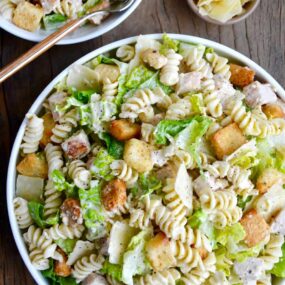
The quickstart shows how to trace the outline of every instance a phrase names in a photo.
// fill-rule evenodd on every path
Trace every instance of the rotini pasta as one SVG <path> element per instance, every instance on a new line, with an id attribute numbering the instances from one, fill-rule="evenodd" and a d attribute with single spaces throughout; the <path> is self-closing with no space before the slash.
<path id="1" fill-rule="evenodd" d="M 132 60 L 134 58 L 135 54 L 135 48 L 132 46 L 128 45 L 124 45 L 117 49 L 116 54 L 117 57 L 124 62 L 128 62 Z"/>
<path id="2" fill-rule="evenodd" d="M 206 56 L 206 58 L 211 65 L 213 69 L 213 73 L 221 75 L 227 79 L 229 79 L 231 75 L 230 68 L 230 67 L 228 64 L 228 59 L 224 57 L 220 56 L 215 53 L 207 53 Z"/>
<path id="3" fill-rule="evenodd" d="M 20 229 L 25 229 L 29 227 L 29 226 L 33 224 L 33 221 L 30 215 L 28 207 L 28 203 L 25 199 L 18 197 L 13 200 L 15 216 Z"/>
<path id="4" fill-rule="evenodd" d="M 48 143 L 45 149 L 46 157 L 48 165 L 49 171 L 49 176 L 50 178 L 54 170 L 61 170 L 64 164 L 63 159 L 63 153 L 60 147 L 58 146 L 52 145 L 54 144 Z"/>
<path id="5" fill-rule="evenodd" d="M 71 162 L 68 168 L 68 174 L 73 180 L 76 186 L 77 186 L 84 189 L 88 188 L 90 183 L 91 178 L 91 174 L 90 171 L 86 169 L 86 166 L 84 162 L 80 160 L 75 160 Z"/>
<path id="6" fill-rule="evenodd" d="M 103 82 L 103 92 L 102 99 L 111 102 L 113 102 L 118 91 L 118 87 L 119 83 L 117 82 L 110 82 L 112 81 L 108 78 L 106 78 Z"/>
<path id="7" fill-rule="evenodd" d="M 84 230 L 84 226 L 80 225 L 76 225 L 75 227 L 68 226 L 63 224 L 57 224 L 49 228 L 44 230 L 43 235 L 46 239 L 50 240 L 65 239 L 69 239 L 80 238 L 82 235 Z"/>

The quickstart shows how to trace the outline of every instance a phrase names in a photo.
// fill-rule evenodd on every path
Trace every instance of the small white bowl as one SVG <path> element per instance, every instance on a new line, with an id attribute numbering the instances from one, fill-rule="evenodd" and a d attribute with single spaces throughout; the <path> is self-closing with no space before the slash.
<path id="1" fill-rule="evenodd" d="M 209 17 L 210 16 L 205 16 L 200 13 L 196 3 L 199 1 L 191 0 L 187 0 L 189 5 L 195 13 L 197 15 L 204 20 L 210 23 L 223 26 L 227 25 L 231 25 L 239 22 L 246 19 L 249 16 L 253 13 L 258 6 L 260 2 L 260 0 L 251 0 L 249 3 L 245 4 L 245 8 L 243 13 L 234 17 L 228 21 L 224 23 L 218 21 Z"/>
<path id="2" fill-rule="evenodd" d="M 13 208 L 13 199 L 15 194 L 17 173 L 16 172 L 16 167 L 19 156 L 20 145 L 25 131 L 25 122 L 23 121 L 16 136 L 12 150 L 9 163 L 7 179 L 7 204 L 10 224 L 15 241 L 21 256 L 24 262 L 37 284 L 42 285 L 48 285 L 48 283 L 38 270 L 34 268 L 29 258 L 27 249 L 24 242 L 21 231 L 18 227 Z M 216 52 L 229 58 L 234 61 L 247 66 L 255 71 L 258 78 L 263 81 L 267 82 L 273 86 L 280 97 L 285 101 L 285 91 L 275 79 L 261 67 L 247 57 L 232 49 L 218 43 L 209 40 L 191 36 L 174 34 L 169 34 L 170 37 L 184 42 L 190 42 L 196 44 L 200 44 L 214 48 Z M 95 57 L 103 53 L 109 52 L 125 44 L 132 44 L 136 42 L 137 37 L 133 37 L 115 42 L 102 47 L 86 55 L 74 63 L 79 64 L 83 64 L 89 61 Z M 62 72 L 46 87 L 33 104 L 28 112 L 31 113 L 38 113 L 42 108 L 42 104 L 46 98 L 52 91 L 54 86 L 66 76 L 71 67 L 71 65 Z M 155 34 L 146 36 L 158 40 L 162 38 L 162 34 Z M 285 280 L 280 283 L 278 282 L 273 284 L 285 284 Z"/>
<path id="3" fill-rule="evenodd" d="M 72 33 L 61 40 L 58 44 L 61 45 L 73 44 L 83 42 L 100 36 L 115 28 L 131 15 L 136 9 L 140 4 L 143 0 L 136 0 L 130 8 L 123 12 L 119 13 L 115 13 L 111 15 L 106 19 L 100 25 L 96 26 L 90 23 L 83 26 L 79 28 Z M 0 28 L 1 28 L 14 35 L 23 39 L 35 42 L 40 42 L 50 34 L 54 31 L 45 31 L 44 29 L 40 29 L 34 32 L 30 32 L 25 30 L 18 27 L 10 21 L 5 19 L 0 14 Z"/>

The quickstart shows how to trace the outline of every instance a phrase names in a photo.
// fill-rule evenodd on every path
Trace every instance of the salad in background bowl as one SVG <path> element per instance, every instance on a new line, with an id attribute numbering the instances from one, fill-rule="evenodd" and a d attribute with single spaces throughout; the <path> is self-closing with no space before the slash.
<path id="1" fill-rule="evenodd" d="M 18 37 L 28 40 L 37 42 L 42 40 L 64 24 L 70 19 L 76 18 L 89 12 L 107 8 L 110 4 L 109 0 L 45 0 L 35 1 L 13 0 L 2 0 L 0 4 L 0 27 Z M 124 12 L 110 15 L 106 14 L 95 17 L 90 21 L 59 42 L 59 44 L 71 44 L 86 41 L 99 36 L 109 31 L 117 26 L 127 18 L 138 7 L 142 0 L 137 0 L 129 9 Z"/>
<path id="2" fill-rule="evenodd" d="M 93 52 L 80 59 L 54 79 L 33 104 L 17 135 L 10 158 L 7 183 L 7 198 L 9 217 L 14 237 L 23 260 L 38 284 L 175 284 L 230 284 L 245 284 L 249 282 L 257 284 L 274 284 L 273 276 L 284 277 L 284 171 L 284 133 L 285 129 L 284 108 L 285 91 L 266 71 L 246 57 L 229 48 L 204 39 L 183 35 L 143 35 L 112 43 Z"/>

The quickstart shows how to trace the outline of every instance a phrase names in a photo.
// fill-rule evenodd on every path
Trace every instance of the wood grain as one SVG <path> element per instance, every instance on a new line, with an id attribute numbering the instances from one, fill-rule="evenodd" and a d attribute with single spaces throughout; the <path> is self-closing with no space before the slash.
<path id="1" fill-rule="evenodd" d="M 144 0 L 137 11 L 127 20 L 118 27 L 101 37 L 87 42 L 68 46 L 56 46 L 0 86 L 0 180 L 1 189 L 0 210 L 0 224 L 1 228 L 0 241 L 0 285 L 20 285 L 35 284 L 26 269 L 17 251 L 9 226 L 6 207 L 5 188 L 6 172 L 10 149 L 18 128 L 28 109 L 37 96 L 50 81 L 55 76 L 62 70 L 81 56 L 105 44 L 127 37 L 142 34 L 168 32 L 193 35 L 214 40 L 240 51 L 254 60 L 268 71 L 284 86 L 285 82 L 285 74 L 284 70 L 285 56 L 285 9 L 284 0 L 276 0 L 272 1 L 262 0 L 259 7 L 252 16 L 245 21 L 233 26 L 221 27 L 205 23 L 190 10 L 185 0 Z M 20 39 L 0 30 L 0 65 L 4 66 L 33 46 L 34 44 Z"/>

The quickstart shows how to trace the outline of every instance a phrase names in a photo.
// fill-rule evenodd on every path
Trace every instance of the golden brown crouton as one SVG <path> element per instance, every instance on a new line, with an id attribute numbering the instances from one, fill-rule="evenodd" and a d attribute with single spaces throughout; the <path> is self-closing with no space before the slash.
<path id="1" fill-rule="evenodd" d="M 248 85 L 254 81 L 255 73 L 255 72 L 247 67 L 243 67 L 235 64 L 230 64 L 231 77 L 230 80 L 233 85 L 240 87 L 242 87 L 242 88 Z"/>
<path id="2" fill-rule="evenodd" d="M 266 115 L 269 119 L 278 118 L 284 118 L 285 116 L 285 115 L 281 106 L 271 103 L 273 104 L 267 104 L 262 106 L 262 110 Z"/>
<path id="3" fill-rule="evenodd" d="M 70 275 L 71 273 L 71 266 L 67 265 L 67 259 L 68 259 L 66 254 L 65 253 L 62 249 L 58 247 L 56 251 L 61 255 L 63 260 L 61 261 L 56 260 L 54 266 L 54 271 L 57 276 L 66 277 Z"/>
<path id="4" fill-rule="evenodd" d="M 115 120 L 111 122 L 109 130 L 112 136 L 116 138 L 117 140 L 122 141 L 128 140 L 132 138 L 138 137 L 140 134 L 140 129 L 141 131 L 140 125 L 133 123 L 129 122 L 128 120 L 120 119 L 119 120 Z"/>
<path id="5" fill-rule="evenodd" d="M 125 182 L 119 179 L 115 179 L 111 181 L 104 187 L 104 188 L 102 192 L 102 200 L 104 207 L 107 211 L 110 211 L 116 208 L 125 204 L 127 197 L 126 189 L 126 185 Z"/>
<path id="6" fill-rule="evenodd" d="M 280 180 L 284 179 L 284 175 L 275 169 L 271 168 L 264 169 L 257 179 L 256 186 L 256 187 L 259 191 L 262 194 L 266 192 L 276 183 Z"/>
<path id="7" fill-rule="evenodd" d="M 55 124 L 53 117 L 51 113 L 47 113 L 43 115 L 42 118 L 44 121 L 44 131 L 41 141 L 40 139 L 40 144 L 43 148 L 44 147 L 49 143 L 51 142 L 51 136 L 53 135 L 52 130 L 54 128 Z"/>
<path id="8" fill-rule="evenodd" d="M 227 126 L 219 130 L 214 134 L 213 134 L 211 138 L 211 142 L 215 152 L 218 159 L 223 159 L 224 156 L 229 155 L 239 148 L 242 145 L 246 143 L 246 138 L 241 131 L 236 123 L 232 123 Z"/>
<path id="9" fill-rule="evenodd" d="M 81 224 L 83 223 L 83 219 L 79 200 L 78 200 L 74 198 L 67 198 L 63 203 L 61 207 L 60 206 L 61 213 L 60 217 L 61 215 L 62 222 L 66 225 L 73 226 L 76 224 Z"/>
<path id="10" fill-rule="evenodd" d="M 32 154 L 27 154 L 20 162 L 17 166 L 17 171 L 21 174 L 27 176 L 35 177 L 39 177 L 45 179 L 46 179 L 48 175 L 48 166 L 44 156 L 38 155 L 34 153 L 30 153 Z"/>
<path id="11" fill-rule="evenodd" d="M 171 254 L 170 244 L 169 240 L 164 233 L 161 232 L 157 234 L 157 235 L 147 242 L 146 247 L 146 254 L 147 258 L 150 263 L 152 268 L 156 271 L 161 271 L 175 265 L 175 259 L 173 255 L 174 254 Z"/>
<path id="12" fill-rule="evenodd" d="M 137 139 L 132 139 L 128 141 L 127 141 L 125 145 L 124 152 L 124 159 L 127 164 L 131 167 L 138 171 L 140 173 L 146 172 L 151 170 L 153 168 L 153 164 L 151 156 L 151 149 L 149 145 L 147 143 Z"/>
<path id="13" fill-rule="evenodd" d="M 40 22 L 44 14 L 42 7 L 36 6 L 26 1 L 23 2 L 20 2 L 15 9 L 13 19 L 12 18 L 13 23 L 19 27 L 32 32 L 39 28 L 40 26 Z"/>
<path id="14" fill-rule="evenodd" d="M 268 235 L 269 231 L 269 226 L 263 218 L 263 217 L 256 212 L 256 210 L 252 209 L 245 214 L 240 221 L 241 225 L 242 225 L 246 233 L 246 235 L 245 240 L 244 240 L 248 247 L 252 247 L 256 245 L 263 240 Z"/>

